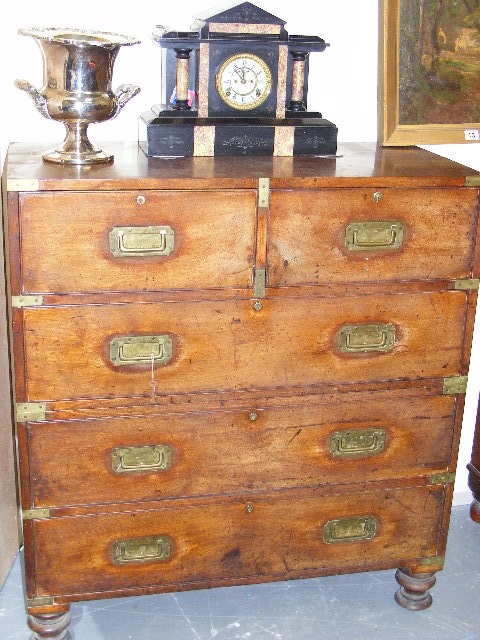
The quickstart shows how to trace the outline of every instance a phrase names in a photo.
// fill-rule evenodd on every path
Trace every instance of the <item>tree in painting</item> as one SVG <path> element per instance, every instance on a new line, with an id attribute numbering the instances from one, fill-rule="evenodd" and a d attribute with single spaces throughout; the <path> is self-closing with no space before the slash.
<path id="1" fill-rule="evenodd" d="M 480 123 L 480 0 L 400 0 L 400 62 L 399 117 L 400 124 L 445 124 Z"/>

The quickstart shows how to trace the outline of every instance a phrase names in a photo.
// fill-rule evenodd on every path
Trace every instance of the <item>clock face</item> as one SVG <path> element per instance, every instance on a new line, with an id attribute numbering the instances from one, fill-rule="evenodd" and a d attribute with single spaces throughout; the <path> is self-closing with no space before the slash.
<path id="1" fill-rule="evenodd" d="M 222 64 L 216 76 L 216 88 L 222 100 L 229 106 L 237 110 L 250 110 L 256 108 L 264 102 L 270 93 L 272 85 L 272 75 L 270 69 L 263 59 L 256 55 L 249 53 L 240 53 L 231 56 Z"/>

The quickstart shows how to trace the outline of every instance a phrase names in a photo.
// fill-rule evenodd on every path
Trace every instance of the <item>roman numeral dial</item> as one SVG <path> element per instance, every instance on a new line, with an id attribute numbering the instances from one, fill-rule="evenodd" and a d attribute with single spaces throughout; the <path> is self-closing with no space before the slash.
<path id="1" fill-rule="evenodd" d="M 216 88 L 222 100 L 231 107 L 238 110 L 249 110 L 254 109 L 263 103 L 269 95 L 272 85 L 272 75 L 270 69 L 263 59 L 256 55 L 249 53 L 240 53 L 230 57 L 223 62 L 216 76 Z"/>

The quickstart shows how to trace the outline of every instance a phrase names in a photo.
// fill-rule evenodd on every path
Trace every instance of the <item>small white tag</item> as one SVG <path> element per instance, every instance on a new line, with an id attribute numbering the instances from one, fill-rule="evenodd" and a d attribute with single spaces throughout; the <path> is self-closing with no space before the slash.
<path id="1" fill-rule="evenodd" d="M 480 133 L 478 129 L 470 129 L 464 131 L 465 139 L 467 141 L 479 141 L 480 139 Z"/>

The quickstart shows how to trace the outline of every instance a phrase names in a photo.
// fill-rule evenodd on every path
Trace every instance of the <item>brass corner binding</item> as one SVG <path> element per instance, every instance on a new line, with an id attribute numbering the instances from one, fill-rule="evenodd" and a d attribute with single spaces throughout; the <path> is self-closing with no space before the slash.
<path id="1" fill-rule="evenodd" d="M 419 561 L 419 565 L 423 567 L 423 566 L 427 567 L 436 566 L 443 566 L 445 563 L 445 556 L 434 556 L 430 557 L 425 557 L 420 559 Z"/>
<path id="2" fill-rule="evenodd" d="M 443 395 L 448 395 L 465 394 L 467 389 L 468 377 L 466 376 L 454 376 L 450 377 L 444 378 L 443 383 L 443 389 L 442 391 Z"/>
<path id="3" fill-rule="evenodd" d="M 38 179 L 7 179 L 7 190 L 8 192 L 39 191 L 39 187 L 40 183 Z"/>
<path id="4" fill-rule="evenodd" d="M 466 278 L 462 279 L 458 279 L 454 281 L 454 290 L 461 290 L 465 291 L 472 290 L 478 290 L 480 287 L 480 279 L 476 278 Z"/>
<path id="5" fill-rule="evenodd" d="M 432 485 L 443 484 L 450 484 L 455 482 L 456 475 L 455 472 L 442 472 L 444 473 L 433 474 L 429 479 L 428 484 Z"/>
<path id="6" fill-rule="evenodd" d="M 270 178 L 258 178 L 258 208 L 269 208 L 270 192 Z"/>
<path id="7" fill-rule="evenodd" d="M 16 403 L 16 421 L 21 423 L 28 422 L 38 422 L 46 420 L 46 402 L 41 402 L 37 403 Z"/>
<path id="8" fill-rule="evenodd" d="M 39 295 L 25 295 L 23 296 L 12 296 L 12 308 L 34 307 L 43 305 L 43 296 Z"/>
<path id="9" fill-rule="evenodd" d="M 468 187 L 480 187 L 480 175 L 473 175 L 471 176 L 467 176 L 465 179 L 465 185 Z"/>
<path id="10" fill-rule="evenodd" d="M 35 508 L 31 509 L 27 509 L 22 511 L 22 516 L 23 520 L 29 520 L 46 519 L 50 518 L 50 509 L 44 509 Z"/>
<path id="11" fill-rule="evenodd" d="M 53 596 L 46 596 L 44 597 L 40 597 L 27 599 L 26 602 L 27 608 L 34 608 L 48 606 L 52 606 L 55 604 L 55 600 Z"/>

